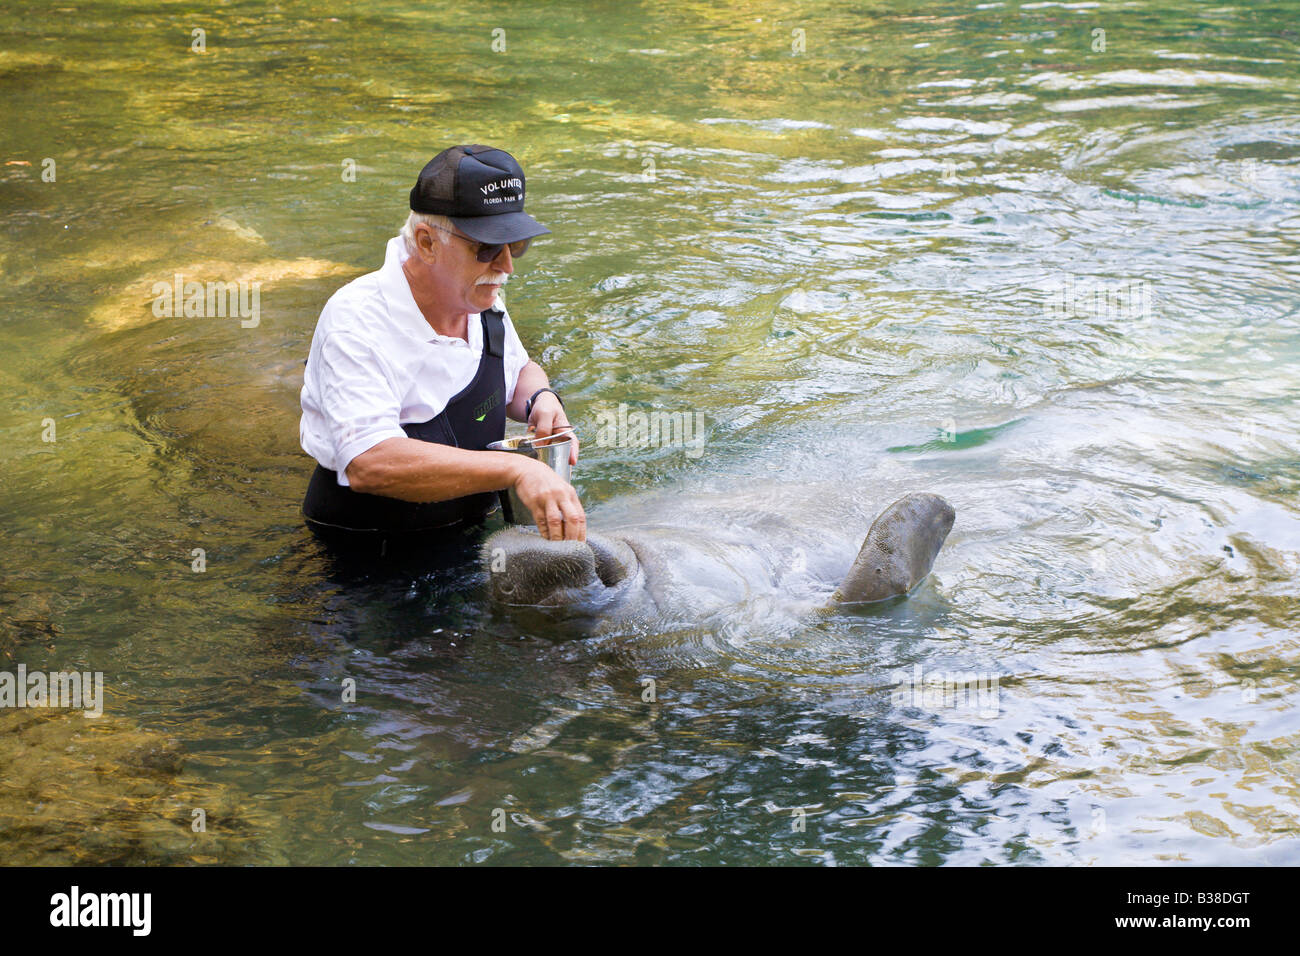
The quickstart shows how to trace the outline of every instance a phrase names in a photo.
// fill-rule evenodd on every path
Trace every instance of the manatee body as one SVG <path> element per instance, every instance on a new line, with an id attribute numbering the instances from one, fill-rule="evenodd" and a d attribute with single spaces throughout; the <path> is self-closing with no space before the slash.
<path id="1" fill-rule="evenodd" d="M 790 540 L 802 545 L 759 547 L 749 529 L 715 528 L 707 535 L 687 529 L 654 525 L 587 535 L 587 541 L 547 541 L 532 529 L 507 528 L 489 537 L 482 547 L 490 596 L 499 604 L 557 609 L 600 618 L 702 618 L 768 593 L 802 594 L 836 580 L 840 581 L 828 605 L 874 602 L 910 593 L 927 575 L 955 520 L 954 508 L 939 495 L 915 492 L 894 502 L 876 517 L 846 575 L 843 562 L 833 569 L 820 551 L 816 531 L 786 528 Z"/>

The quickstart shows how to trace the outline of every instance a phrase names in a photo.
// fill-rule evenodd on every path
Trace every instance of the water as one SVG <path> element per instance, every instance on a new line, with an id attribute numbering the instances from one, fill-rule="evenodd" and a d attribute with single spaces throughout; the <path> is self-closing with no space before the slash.
<path id="1" fill-rule="evenodd" d="M 6 668 L 104 671 L 108 712 L 97 721 L 60 711 L 0 713 L 0 824 L 8 861 L 295 863 L 1294 863 L 1300 759 L 1296 405 L 1300 390 L 1300 154 L 1295 7 L 1285 4 L 794 4 L 546 6 L 355 3 L 341 21 L 327 4 L 232 4 L 202 15 L 147 3 L 91 3 L 39 16 L 9 5 L 0 13 L 2 408 L 0 412 L 0 660 Z M 579 640 L 556 626 L 486 609 L 475 567 L 397 583 L 337 582 L 297 513 L 311 464 L 296 444 L 301 365 L 321 304 L 346 279 L 378 267 L 418 168 L 446 144 L 478 140 L 510 148 L 529 174 L 530 210 L 554 231 L 521 261 L 507 297 L 524 342 L 557 382 L 583 434 L 613 408 L 703 414 L 704 450 L 586 445 L 574 477 L 594 528 L 666 513 L 695 528 L 726 521 L 737 488 L 824 531 L 828 553 L 841 554 L 887 502 L 912 489 L 943 493 L 959 515 L 932 578 L 906 602 L 817 620 L 760 601 L 722 617 Z M 261 283 L 261 320 L 154 317 L 150 288 L 184 277 Z M 977 674 L 996 698 L 956 707 L 899 691 L 919 672 Z"/>

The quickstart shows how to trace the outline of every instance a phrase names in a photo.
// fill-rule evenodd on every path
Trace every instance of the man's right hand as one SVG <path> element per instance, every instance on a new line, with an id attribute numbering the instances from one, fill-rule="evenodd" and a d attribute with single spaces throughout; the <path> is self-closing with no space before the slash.
<path id="1" fill-rule="evenodd" d="M 540 461 L 524 458 L 521 462 L 522 466 L 514 484 L 515 492 L 524 505 L 528 507 L 543 538 L 550 540 L 573 540 L 584 541 L 586 537 L 586 516 L 575 489 L 552 469 Z"/>

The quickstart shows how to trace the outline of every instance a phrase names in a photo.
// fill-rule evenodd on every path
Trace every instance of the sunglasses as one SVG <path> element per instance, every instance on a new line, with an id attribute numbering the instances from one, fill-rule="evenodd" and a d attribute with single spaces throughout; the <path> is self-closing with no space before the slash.
<path id="1" fill-rule="evenodd" d="M 509 246 L 512 258 L 523 257 L 533 238 L 523 239 L 508 243 L 491 244 L 478 241 L 454 231 L 438 226 L 432 226 L 476 246 L 475 253 L 476 260 L 481 263 L 490 263 L 498 257 L 505 246 Z"/>

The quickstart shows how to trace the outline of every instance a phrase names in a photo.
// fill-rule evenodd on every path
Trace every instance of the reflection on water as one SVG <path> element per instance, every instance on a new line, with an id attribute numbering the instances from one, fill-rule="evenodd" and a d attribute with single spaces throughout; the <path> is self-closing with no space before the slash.
<path id="1" fill-rule="evenodd" d="M 1300 459 L 1294 450 L 1300 375 L 1300 147 L 1291 8 L 992 3 L 958 11 L 918 1 L 888 12 L 842 4 L 698 5 L 491 7 L 472 25 L 446 5 L 355 4 L 345 19 L 317 4 L 211 15 L 205 52 L 191 52 L 191 15 L 119 1 L 44 20 L 5 14 L 0 86 L 10 117 L 0 162 L 4 412 L 0 413 L 0 668 L 103 670 L 109 710 L 99 723 L 57 712 L 10 712 L 0 724 L 0 825 L 12 862 L 495 863 L 1239 863 L 1295 860 L 1300 729 L 1293 701 L 1300 639 Z M 617 408 L 703 417 L 703 451 L 588 441 L 575 477 L 594 528 L 649 522 L 695 529 L 754 527 L 757 548 L 790 547 L 754 517 L 769 508 L 820 542 L 812 559 L 846 566 L 873 515 L 910 489 L 943 493 L 959 516 L 932 578 L 907 601 L 820 618 L 762 594 L 727 612 L 578 639 L 562 625 L 488 609 L 473 565 L 415 576 L 341 575 L 296 513 L 311 465 L 296 444 L 301 363 L 321 304 L 345 279 L 377 267 L 414 173 L 445 144 L 486 139 L 512 149 L 529 171 L 531 211 L 550 227 L 509 287 L 512 316 L 589 436 Z M 156 318 L 149 289 L 175 278 L 262 281 L 261 320 Z"/>

